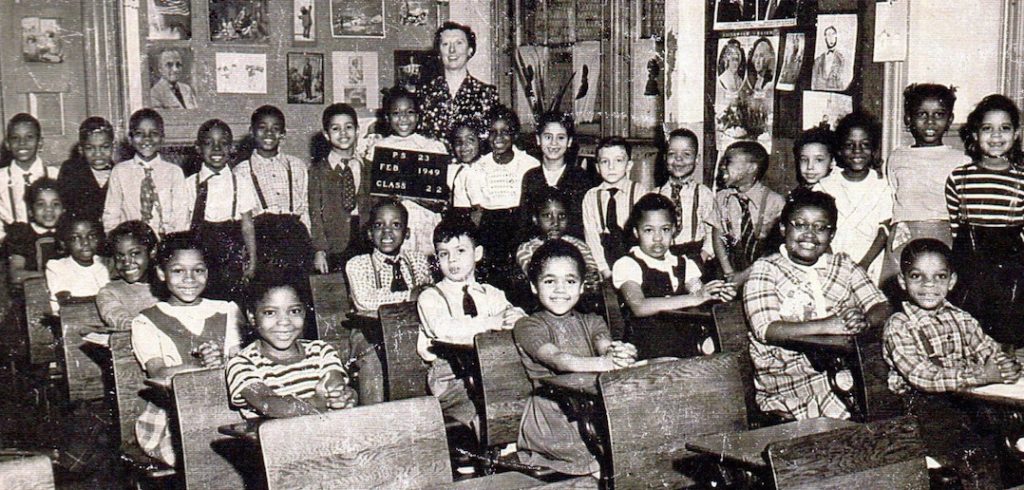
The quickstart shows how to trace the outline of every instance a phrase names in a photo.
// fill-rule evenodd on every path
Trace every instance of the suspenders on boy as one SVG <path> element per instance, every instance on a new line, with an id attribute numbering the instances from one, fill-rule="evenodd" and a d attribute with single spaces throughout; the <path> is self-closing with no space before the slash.
<path id="1" fill-rule="evenodd" d="M 18 219 L 13 189 L 14 187 L 13 174 L 10 164 L 7 169 L 8 186 L 7 187 L 9 203 L 11 207 L 11 215 L 14 222 L 28 222 L 27 209 L 24 221 Z M 23 174 L 25 179 L 22 185 L 23 189 L 23 195 L 32 182 L 30 182 L 31 175 L 28 173 Z M 44 164 L 43 169 L 44 177 L 49 178 L 49 166 Z"/>
<path id="2" fill-rule="evenodd" d="M 260 186 L 256 175 L 254 171 L 254 167 L 253 162 L 250 161 L 249 169 L 251 178 L 260 203 L 261 207 L 265 212 L 269 211 L 268 205 Z M 286 166 L 289 194 L 289 214 L 294 214 L 294 208 L 293 185 L 291 165 L 289 161 Z"/>

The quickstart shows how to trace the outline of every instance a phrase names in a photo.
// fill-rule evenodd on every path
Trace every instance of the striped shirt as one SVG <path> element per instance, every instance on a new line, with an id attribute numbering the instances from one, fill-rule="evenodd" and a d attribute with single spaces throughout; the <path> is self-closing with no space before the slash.
<path id="1" fill-rule="evenodd" d="M 338 371 L 344 376 L 346 384 L 348 378 L 337 352 L 334 348 L 325 342 L 317 340 L 297 340 L 304 350 L 305 358 L 292 364 L 279 364 L 263 355 L 260 349 L 260 342 L 253 342 L 228 361 L 226 373 L 231 404 L 240 408 L 244 418 L 256 418 L 260 416 L 248 406 L 242 395 L 244 389 L 254 384 L 261 383 L 267 385 L 277 396 L 309 399 L 315 395 L 315 388 L 322 376 L 332 371 Z"/>
<path id="2" fill-rule="evenodd" d="M 964 224 L 995 227 L 1017 226 L 1024 225 L 1024 170 L 1013 168 L 998 171 L 986 169 L 974 162 L 954 169 L 946 181 L 945 190 L 946 204 L 952 230 L 955 235 L 959 225 Z"/>
<path id="3" fill-rule="evenodd" d="M 993 355 L 998 362 L 1017 362 L 1000 351 L 998 344 L 983 332 L 977 320 L 968 313 L 948 303 L 944 304 L 934 311 L 928 311 L 905 301 L 904 311 L 891 316 L 885 326 L 883 338 L 883 356 L 890 369 L 887 382 L 890 390 L 900 394 L 909 392 L 916 388 L 926 392 L 943 392 L 960 390 L 981 384 L 985 364 Z"/>

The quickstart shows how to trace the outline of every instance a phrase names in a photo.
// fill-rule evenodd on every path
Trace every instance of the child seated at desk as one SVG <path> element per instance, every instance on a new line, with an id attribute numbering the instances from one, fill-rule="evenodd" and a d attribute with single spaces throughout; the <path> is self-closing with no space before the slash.
<path id="1" fill-rule="evenodd" d="M 108 244 L 112 249 L 114 269 L 119 277 L 111 281 L 100 289 L 96 296 L 96 305 L 100 316 L 108 328 L 119 331 L 130 330 L 133 321 L 141 311 L 151 307 L 159 302 L 151 288 L 151 262 L 154 258 L 158 239 L 152 228 L 142 221 L 134 220 L 122 223 L 112 230 L 109 237 Z"/>
<path id="2" fill-rule="evenodd" d="M 503 291 L 490 285 L 477 282 L 474 270 L 484 254 L 483 246 L 479 245 L 477 228 L 468 218 L 446 217 L 433 232 L 438 264 L 444 278 L 434 286 L 423 291 L 418 298 L 417 307 L 421 322 L 417 345 L 418 354 L 429 366 L 427 382 L 431 392 L 440 400 L 443 413 L 473 428 L 476 411 L 467 394 L 463 380 L 456 377 L 448 361 L 437 356 L 433 349 L 434 341 L 473 346 L 475 334 L 495 330 L 510 330 L 525 313 L 511 304 Z"/>
<path id="3" fill-rule="evenodd" d="M 642 197 L 632 208 L 627 226 L 639 244 L 615 262 L 612 271 L 612 285 L 620 291 L 632 315 L 627 340 L 638 346 L 642 358 L 697 355 L 697 342 L 692 342 L 692 348 L 675 348 L 663 338 L 643 338 L 647 336 L 658 337 L 659 331 L 642 327 L 655 327 L 655 322 L 640 320 L 664 312 L 694 307 L 715 299 L 729 302 L 736 294 L 734 286 L 721 280 L 713 280 L 704 285 L 701 281 L 701 271 L 698 265 L 686 255 L 677 256 L 670 252 L 676 230 L 676 207 L 671 199 L 661 194 L 650 193 Z"/>
<path id="4" fill-rule="evenodd" d="M 354 257 L 346 263 L 345 270 L 353 304 L 358 316 L 377 318 L 380 305 L 415 301 L 422 290 L 433 283 L 426 257 L 410 246 L 403 248 L 408 231 L 408 209 L 395 199 L 381 199 L 371 208 L 368 219 L 367 234 L 374 248 L 373 252 Z M 359 370 L 359 402 L 364 405 L 383 401 L 383 370 L 378 357 L 359 330 L 353 329 L 351 341 L 352 348 Z"/>
<path id="5" fill-rule="evenodd" d="M 514 338 L 527 374 L 535 388 L 539 387 L 539 379 L 563 373 L 608 371 L 631 365 L 635 361 L 636 349 L 632 345 L 612 340 L 606 322 L 597 315 L 577 313 L 574 308 L 582 293 L 584 262 L 578 248 L 562 240 L 551 240 L 536 250 L 527 272 L 531 286 L 542 307 L 541 311 L 518 321 L 514 328 Z M 518 441 L 519 457 L 523 463 L 549 467 L 561 473 L 582 475 L 595 474 L 599 469 L 598 463 L 585 444 L 575 422 L 570 420 L 557 401 L 538 392 L 528 399 L 521 422 Z"/>
<path id="6" fill-rule="evenodd" d="M 952 269 L 951 250 L 946 244 L 936 238 L 919 238 L 903 247 L 900 257 L 900 273 L 897 277 L 899 285 L 906 291 L 909 301 L 903 303 L 903 311 L 893 314 L 886 324 L 883 337 L 883 355 L 889 367 L 888 386 L 895 393 L 907 395 L 908 411 L 917 417 L 930 456 L 942 457 L 956 452 L 957 448 L 990 447 L 988 437 L 972 420 L 972 416 L 957 402 L 939 394 L 994 383 L 1013 383 L 1021 377 L 1021 367 L 1015 358 L 1004 353 L 993 339 L 983 332 L 977 320 L 967 312 L 949 303 L 946 298 L 957 282 L 957 273 Z M 968 470 L 956 457 L 952 468 L 958 472 Z"/>
<path id="7" fill-rule="evenodd" d="M 259 337 L 228 362 L 226 372 L 231 404 L 241 409 L 242 416 L 247 419 L 261 417 L 280 418 L 316 414 L 324 410 L 350 408 L 356 404 L 356 392 L 348 386 L 349 377 L 336 350 L 329 344 L 320 340 L 300 340 L 304 327 L 306 313 L 304 305 L 295 289 L 284 281 L 254 282 L 246 297 L 252 302 L 246 306 L 247 318 Z"/>
<path id="8" fill-rule="evenodd" d="M 68 255 L 62 258 L 50 260 L 46 263 L 46 281 L 50 296 L 51 311 L 55 314 L 59 313 L 59 299 L 89 297 L 96 296 L 100 289 L 110 281 L 110 272 L 104 259 L 98 257 L 97 253 L 103 239 L 102 226 L 88 218 L 68 214 L 63 217 L 57 227 L 57 236 L 61 250 Z"/>
<path id="9" fill-rule="evenodd" d="M 29 222 L 17 222 L 7 225 L 7 236 L 4 242 L 7 250 L 9 283 L 19 290 L 26 279 L 43 276 L 37 251 L 38 240 L 47 238 L 54 242 L 57 226 L 64 212 L 63 202 L 58 190 L 57 180 L 42 178 L 30 185 L 25 193 L 26 206 Z M 55 243 L 50 243 L 48 248 L 50 252 L 55 254 L 56 250 Z"/>
<path id="10" fill-rule="evenodd" d="M 744 290 L 744 301 L 750 327 L 750 354 L 753 362 L 756 399 L 759 408 L 773 416 L 797 420 L 817 417 L 850 418 L 847 408 L 830 388 L 827 375 L 814 369 L 805 354 L 783 347 L 787 341 L 805 335 L 846 335 L 881 326 L 889 316 L 890 309 L 886 299 L 861 268 L 848 255 L 828 253 L 837 218 L 835 202 L 831 195 L 799 188 L 792 193 L 783 210 L 780 228 L 784 236 L 784 243 L 776 254 L 757 260 L 754 264 Z"/>
<path id="11" fill-rule="evenodd" d="M 233 302 L 205 299 L 201 296 L 206 286 L 207 272 L 200 241 L 186 231 L 167 234 L 160 244 L 156 256 L 158 278 L 163 282 L 166 290 L 166 300 L 142 311 L 132 324 L 131 331 L 132 350 L 149 378 L 169 378 L 176 373 L 187 369 L 222 366 L 225 358 L 233 355 L 239 350 L 241 313 Z M 170 434 L 167 413 L 164 409 L 150 401 L 136 423 L 135 433 L 140 446 L 144 453 L 171 466 L 175 465 L 176 457 Z"/>
<path id="12" fill-rule="evenodd" d="M 578 248 L 584 258 L 586 269 L 585 281 L 588 285 L 592 284 L 596 285 L 601 282 L 601 277 L 595 260 L 590 249 L 584 241 L 572 235 L 566 234 L 568 226 L 570 212 L 568 211 L 567 196 L 558 189 L 549 187 L 537 192 L 536 198 L 524 204 L 529 210 L 531 222 L 535 230 L 533 238 L 519 245 L 515 255 L 517 261 L 524 275 L 536 249 L 549 240 L 560 239 L 564 240 Z"/>

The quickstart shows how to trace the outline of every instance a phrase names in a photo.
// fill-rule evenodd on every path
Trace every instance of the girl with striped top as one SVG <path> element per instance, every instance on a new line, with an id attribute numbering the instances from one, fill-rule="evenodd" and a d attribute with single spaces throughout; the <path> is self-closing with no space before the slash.
<path id="1" fill-rule="evenodd" d="M 970 115 L 960 134 L 972 163 L 954 169 L 946 181 L 945 194 L 954 240 L 955 270 L 960 271 L 960 280 L 950 299 L 978 319 L 986 333 L 1001 343 L 1010 343 L 1017 347 L 1024 345 L 1024 258 L 1024 242 L 1021 234 L 1024 229 L 1024 169 L 1020 141 L 1020 113 L 1015 104 L 1004 96 L 996 94 L 984 98 Z"/>
<path id="2" fill-rule="evenodd" d="M 240 409 L 244 418 L 270 417 L 279 418 L 315 414 L 328 409 L 350 408 L 356 404 L 356 392 L 348 386 L 349 378 L 337 352 L 330 344 L 319 340 L 301 340 L 306 314 L 304 305 L 294 287 L 284 282 L 255 282 L 248 296 L 255 302 L 247 306 L 248 318 L 259 338 L 228 362 L 226 373 L 231 403 Z"/>

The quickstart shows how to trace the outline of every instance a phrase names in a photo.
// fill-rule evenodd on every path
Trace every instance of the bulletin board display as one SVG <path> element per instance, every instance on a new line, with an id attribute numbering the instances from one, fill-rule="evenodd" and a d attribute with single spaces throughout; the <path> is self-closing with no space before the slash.
<path id="1" fill-rule="evenodd" d="M 281 146 L 284 151 L 298 155 L 309 155 L 310 138 L 320 130 L 320 115 L 326 104 L 348 102 L 356 108 L 361 120 L 375 115 L 380 103 L 379 90 L 391 86 L 395 80 L 394 51 L 399 50 L 429 50 L 439 21 L 438 2 L 430 0 L 124 0 L 126 74 L 128 79 L 129 113 L 143 107 L 157 107 L 166 121 L 166 141 L 181 143 L 194 142 L 197 126 L 207 119 L 218 118 L 230 123 L 237 141 L 247 133 L 251 112 L 265 103 L 279 107 L 285 114 L 288 134 Z M 335 66 L 335 60 L 345 60 L 345 66 Z"/>

